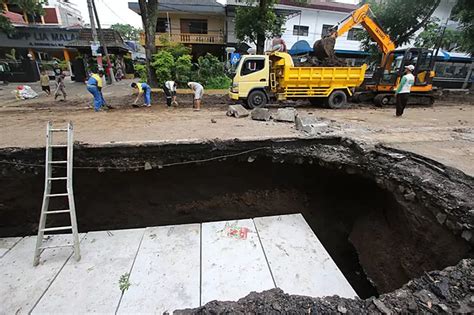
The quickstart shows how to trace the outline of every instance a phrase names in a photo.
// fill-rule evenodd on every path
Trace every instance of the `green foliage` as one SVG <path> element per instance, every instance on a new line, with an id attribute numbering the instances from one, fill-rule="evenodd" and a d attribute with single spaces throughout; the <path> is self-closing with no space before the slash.
<path id="1" fill-rule="evenodd" d="M 183 55 L 179 57 L 178 57 L 175 63 L 175 76 L 176 80 L 175 81 L 180 85 L 186 85 L 186 83 L 192 80 L 192 59 L 190 55 Z"/>
<path id="2" fill-rule="evenodd" d="M 230 87 L 232 83 L 232 80 L 228 77 L 224 75 L 218 75 L 220 76 L 215 76 L 208 79 L 206 84 L 204 86 L 208 89 L 226 89 Z"/>
<path id="3" fill-rule="evenodd" d="M 134 67 L 135 72 L 138 77 L 140 78 L 140 82 L 146 82 L 147 80 L 147 70 L 145 65 L 141 64 L 135 64 Z"/>
<path id="4" fill-rule="evenodd" d="M 410 0 L 386 0 L 382 1 L 374 0 L 367 0 L 379 23 L 384 30 L 390 37 L 397 47 L 407 43 L 414 38 L 416 32 L 422 28 L 428 21 L 435 9 L 439 6 L 440 0 L 418 0 L 414 1 Z M 365 31 L 362 40 L 363 48 L 370 51 L 374 51 L 373 46 L 377 46 L 371 40 Z"/>
<path id="5" fill-rule="evenodd" d="M 143 31 L 139 28 L 136 28 L 129 24 L 125 24 L 117 23 L 112 25 L 111 24 L 111 28 L 116 31 L 121 35 L 124 40 L 128 40 L 137 41 L 139 40 L 140 34 Z"/>
<path id="6" fill-rule="evenodd" d="M 161 37 L 160 35 L 160 40 L 164 46 L 160 49 L 168 52 L 172 55 L 175 60 L 182 56 L 191 54 L 191 48 L 187 47 L 180 43 L 177 43 L 169 41 L 169 39 L 168 35 L 162 35 Z"/>
<path id="7" fill-rule="evenodd" d="M 282 34 L 283 30 L 283 26 L 286 20 L 286 17 L 277 15 L 273 9 L 278 0 L 247 0 L 247 6 L 241 6 L 237 8 L 235 22 L 236 37 L 241 41 L 245 42 L 247 41 L 255 43 L 257 47 L 261 46 L 263 49 L 263 43 L 265 39 L 269 39 Z"/>
<path id="8" fill-rule="evenodd" d="M 42 6 L 47 4 L 47 0 L 9 0 L 8 3 L 10 4 L 17 5 L 21 9 L 29 16 L 37 17 L 45 14 L 45 10 Z M 15 28 L 11 24 L 10 20 L 1 14 L 0 15 L 0 31 L 10 34 L 14 32 Z M 4 12 L 1 2 L 5 2 L 0 0 L 0 13 Z"/>
<path id="9" fill-rule="evenodd" d="M 437 18 L 432 18 L 425 26 L 423 31 L 417 36 L 415 43 L 415 47 L 428 48 L 435 48 L 439 44 L 440 36 L 442 35 L 444 26 L 440 25 L 440 20 Z M 446 29 L 441 43 L 440 48 L 447 51 L 452 51 L 458 47 L 462 40 L 461 32 L 456 30 Z"/>
<path id="10" fill-rule="evenodd" d="M 169 52 L 164 50 L 160 50 L 157 54 L 153 55 L 153 59 L 151 65 L 154 69 L 156 74 L 159 86 L 162 86 L 165 82 L 174 78 L 175 62 L 173 55 Z"/>
<path id="11" fill-rule="evenodd" d="M 119 280 L 119 289 L 123 292 L 129 289 L 130 285 L 131 285 L 129 281 L 129 273 L 126 273 L 122 274 Z"/>
<path id="12" fill-rule="evenodd" d="M 208 80 L 211 78 L 224 73 L 224 66 L 222 62 L 220 62 L 218 58 L 208 53 L 206 55 L 198 58 L 198 68 L 199 66 L 198 74 L 198 78 L 200 82 L 206 85 Z"/>
<path id="13" fill-rule="evenodd" d="M 453 8 L 453 12 L 454 18 L 460 22 L 461 35 L 461 39 L 460 46 L 461 44 L 461 49 L 474 55 L 474 1 L 470 0 L 458 0 L 457 5 Z"/>

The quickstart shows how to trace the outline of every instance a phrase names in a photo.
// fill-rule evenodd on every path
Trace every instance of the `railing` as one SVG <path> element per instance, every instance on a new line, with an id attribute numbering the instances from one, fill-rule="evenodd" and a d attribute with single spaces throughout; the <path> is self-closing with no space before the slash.
<path id="1" fill-rule="evenodd" d="M 163 38 L 166 42 L 166 40 L 177 43 L 190 44 L 224 44 L 224 37 L 221 33 L 209 34 L 202 34 L 180 33 L 157 33 L 155 36 L 155 46 L 163 46 Z M 140 43 L 144 46 L 144 34 L 142 33 L 140 37 Z"/>

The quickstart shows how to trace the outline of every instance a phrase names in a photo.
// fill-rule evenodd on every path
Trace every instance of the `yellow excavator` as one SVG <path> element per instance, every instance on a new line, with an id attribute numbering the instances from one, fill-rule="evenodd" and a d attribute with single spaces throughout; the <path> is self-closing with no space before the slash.
<path id="1" fill-rule="evenodd" d="M 364 89 L 353 94 L 353 102 L 373 100 L 376 106 L 381 106 L 395 103 L 395 91 L 404 73 L 404 67 L 411 64 L 415 66 L 414 74 L 415 78 L 415 83 L 411 89 L 411 98 L 422 98 L 432 105 L 434 101 L 432 81 L 435 75 L 433 70 L 434 60 L 433 51 L 428 49 L 420 48 L 396 49 L 395 44 L 379 25 L 376 21 L 372 12 L 369 4 L 364 4 L 339 23 L 335 27 L 331 33 L 332 39 L 328 41 L 330 47 L 327 45 L 315 43 L 314 47 L 316 55 L 328 55 L 328 51 L 334 50 L 335 38 L 340 37 L 355 26 L 362 25 L 371 37 L 379 46 L 383 54 L 380 65 L 374 72 L 372 80 L 366 83 Z M 325 52 L 321 50 L 325 48 Z"/>

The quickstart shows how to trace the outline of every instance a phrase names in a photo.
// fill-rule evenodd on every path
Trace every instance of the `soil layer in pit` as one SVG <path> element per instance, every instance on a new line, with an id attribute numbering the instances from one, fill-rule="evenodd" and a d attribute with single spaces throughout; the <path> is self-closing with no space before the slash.
<path id="1" fill-rule="evenodd" d="M 391 193 L 378 187 L 373 180 L 310 164 L 273 163 L 271 158 L 262 156 L 251 163 L 235 160 L 180 166 L 144 171 L 100 171 L 96 169 L 76 169 L 74 177 L 75 198 L 80 232 L 237 219 L 293 213 L 302 213 L 307 221 L 353 287 L 362 298 L 393 290 L 401 286 L 413 277 L 427 270 L 437 269 L 454 264 L 466 255 L 470 247 L 429 218 L 413 227 L 413 219 L 396 201 Z M 43 173 L 31 174 L 11 170 L 3 173 L 0 184 L 4 188 L 0 193 L 0 236 L 32 235 L 36 232 L 43 191 Z M 424 229 L 434 223 L 432 230 L 426 238 L 420 238 L 418 232 L 410 229 Z M 68 222 L 54 216 L 49 224 L 56 226 Z M 51 204 L 51 209 L 59 209 L 67 206 L 58 200 Z M 366 271 L 375 286 L 367 279 Z M 55 186 L 53 192 L 60 192 Z"/>

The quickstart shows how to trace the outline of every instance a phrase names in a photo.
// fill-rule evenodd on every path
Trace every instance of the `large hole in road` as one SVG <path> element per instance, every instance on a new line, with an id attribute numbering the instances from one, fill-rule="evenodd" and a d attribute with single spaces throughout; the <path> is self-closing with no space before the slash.
<path id="1" fill-rule="evenodd" d="M 187 146 L 173 146 L 171 151 L 150 154 L 147 148 L 110 148 L 101 153 L 99 149 L 76 149 L 77 167 L 95 165 L 90 168 L 79 168 L 74 171 L 74 191 L 80 232 L 239 219 L 282 214 L 301 213 L 361 298 L 391 291 L 424 272 L 456 264 L 461 259 L 469 255 L 470 247 L 465 241 L 438 223 L 434 215 L 423 206 L 415 207 L 417 214 L 398 203 L 393 191 L 380 187 L 373 178 L 335 167 L 292 153 L 290 157 L 279 159 L 270 153 L 258 152 L 199 163 L 161 167 L 160 164 L 226 154 L 225 148 L 217 152 L 196 149 L 188 154 Z M 4 168 L 0 180 L 0 237 L 35 235 L 41 205 L 44 183 L 43 168 L 20 168 L 11 164 Z M 39 163 L 43 153 L 40 149 L 29 152 L 23 151 L 16 160 L 10 155 L 8 161 Z M 60 225 L 68 222 L 59 216 L 49 216 L 50 225 Z M 50 208 L 61 209 L 67 205 L 57 199 Z M 138 166 L 148 162 L 152 169 L 147 170 Z M 120 165 L 120 169 L 106 169 L 111 165 Z M 260 145 L 255 142 L 244 149 L 248 149 Z"/>

